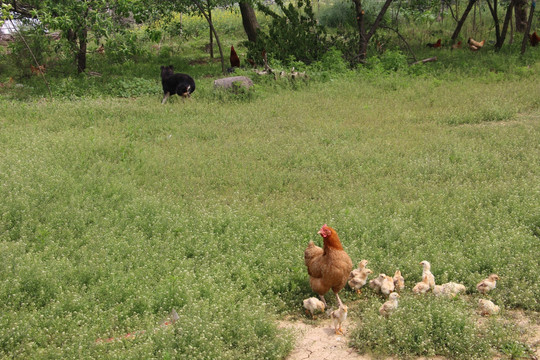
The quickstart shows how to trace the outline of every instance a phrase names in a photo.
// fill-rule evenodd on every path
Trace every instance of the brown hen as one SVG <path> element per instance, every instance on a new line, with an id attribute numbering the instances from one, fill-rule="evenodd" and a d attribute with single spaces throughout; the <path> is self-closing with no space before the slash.
<path id="1" fill-rule="evenodd" d="M 353 267 L 352 262 L 350 258 L 343 248 L 337 233 L 335 230 L 325 224 L 318 233 L 323 237 L 324 244 L 322 248 L 318 247 L 311 240 L 305 252 L 304 257 L 310 279 L 310 284 L 313 291 L 317 293 L 326 306 L 326 302 L 324 296 L 330 289 L 334 292 L 339 305 L 343 304 L 338 294 L 341 289 L 347 284 L 348 277 Z"/>
<path id="2" fill-rule="evenodd" d="M 231 68 L 232 67 L 240 67 L 240 60 L 234 48 L 234 46 L 231 46 L 230 59 Z"/>

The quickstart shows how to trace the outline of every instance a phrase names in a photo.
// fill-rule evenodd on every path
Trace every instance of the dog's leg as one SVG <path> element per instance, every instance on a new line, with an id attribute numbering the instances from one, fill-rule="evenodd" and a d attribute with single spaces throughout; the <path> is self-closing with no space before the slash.
<path id="1" fill-rule="evenodd" d="M 169 91 L 168 93 L 167 91 L 164 95 L 164 97 L 162 101 L 162 104 L 165 104 L 168 99 L 170 95 Z"/>

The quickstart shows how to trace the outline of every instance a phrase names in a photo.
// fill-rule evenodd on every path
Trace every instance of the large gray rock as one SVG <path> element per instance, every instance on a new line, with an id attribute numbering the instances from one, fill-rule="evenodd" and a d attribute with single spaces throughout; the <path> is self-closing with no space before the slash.
<path id="1" fill-rule="evenodd" d="M 249 78 L 245 76 L 236 76 L 234 77 L 230 77 L 226 78 L 218 79 L 214 81 L 214 87 L 217 88 L 222 88 L 227 89 L 232 88 L 234 83 L 238 83 L 238 84 L 247 88 L 249 88 L 253 85 L 253 81 Z"/>

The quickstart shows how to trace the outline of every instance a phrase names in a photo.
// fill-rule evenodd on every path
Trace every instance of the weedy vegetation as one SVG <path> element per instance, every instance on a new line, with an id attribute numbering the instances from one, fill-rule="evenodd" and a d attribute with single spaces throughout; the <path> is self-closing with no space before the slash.
<path id="1" fill-rule="evenodd" d="M 506 54 L 439 51 L 439 62 L 411 67 L 405 54 L 392 49 L 357 69 L 349 69 L 337 50 L 306 67 L 310 80 L 297 82 L 254 77 L 255 89 L 234 94 L 213 92 L 212 82 L 221 68 L 200 49 L 204 43 L 193 19 L 188 41 L 165 41 L 158 50 L 148 45 L 133 59 L 118 65 L 96 54 L 88 60 L 103 76 L 61 75 L 67 61 L 49 72 L 53 100 L 41 98 L 47 93 L 39 77 L 22 78 L 23 87 L 2 87 L 0 99 L 0 358 L 75 358 L 282 359 L 293 349 L 293 335 L 277 327 L 276 320 L 286 314 L 303 313 L 302 300 L 312 295 L 302 255 L 309 239 L 321 244 L 317 231 L 324 222 L 335 228 L 354 263 L 367 258 L 374 273 L 401 271 L 407 283 L 398 310 L 387 319 L 377 313 L 383 300 L 366 290 L 360 298 L 346 288 L 341 294 L 358 326 L 351 336 L 353 345 L 359 352 L 406 357 L 439 355 L 457 359 L 528 356 L 530 351 L 507 318 L 507 310 L 539 311 L 540 285 L 538 274 L 540 252 L 540 106 L 538 48 L 521 57 Z M 194 77 L 198 88 L 189 101 L 173 98 L 162 107 L 158 65 L 171 63 Z M 455 300 L 412 295 L 411 288 L 421 277 L 420 260 L 429 260 L 438 284 L 454 280 L 467 286 L 467 294 Z M 503 309 L 501 314 L 479 323 L 475 308 L 478 297 L 474 285 L 492 272 L 501 279 L 487 297 Z M 168 328 L 158 326 L 174 307 L 180 318 Z M 135 36 L 147 37 L 142 29 Z"/>

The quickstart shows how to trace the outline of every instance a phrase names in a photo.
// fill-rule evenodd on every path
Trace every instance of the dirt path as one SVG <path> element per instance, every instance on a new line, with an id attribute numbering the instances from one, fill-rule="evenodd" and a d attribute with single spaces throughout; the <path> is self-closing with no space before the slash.
<path id="1" fill-rule="evenodd" d="M 359 354 L 353 349 L 348 346 L 348 334 L 351 332 L 350 323 L 347 319 L 342 326 L 345 330 L 345 335 L 336 335 L 332 326 L 331 319 L 325 319 L 314 325 L 307 324 L 302 321 L 284 321 L 280 322 L 280 327 L 292 329 L 297 338 L 296 347 L 285 360 L 303 360 L 307 359 L 326 360 L 370 360 L 371 358 Z"/>

